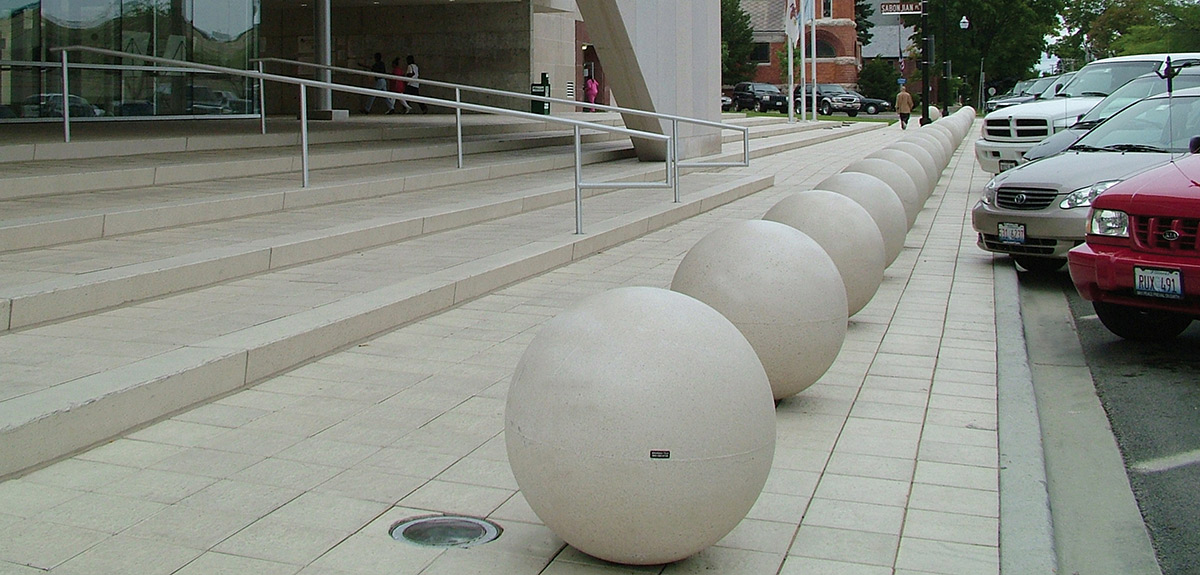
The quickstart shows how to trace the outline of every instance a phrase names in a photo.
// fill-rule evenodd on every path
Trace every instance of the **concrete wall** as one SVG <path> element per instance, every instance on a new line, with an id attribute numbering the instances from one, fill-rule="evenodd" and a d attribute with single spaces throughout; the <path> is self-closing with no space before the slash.
<path id="1" fill-rule="evenodd" d="M 575 23 L 578 14 L 571 12 L 534 12 L 533 19 L 531 76 L 529 83 L 540 81 L 540 75 L 544 72 L 549 74 L 551 85 L 550 96 L 558 98 L 581 100 L 582 85 L 575 84 L 573 94 L 568 94 L 568 83 L 576 82 L 577 72 L 576 54 L 581 50 L 576 40 Z M 554 104 L 551 111 L 555 114 L 575 111 L 576 107 Z"/>
<path id="2" fill-rule="evenodd" d="M 393 6 L 335 6 L 332 15 L 333 65 L 350 68 L 369 66 L 374 52 L 381 52 L 389 66 L 392 58 L 414 55 L 423 76 L 431 79 L 526 93 L 534 76 L 531 38 L 533 12 L 531 0 L 515 0 L 511 2 Z M 260 55 L 314 62 L 313 13 L 278 0 L 263 0 Z M 267 113 L 290 113 L 298 110 L 294 89 L 267 85 Z M 472 95 L 463 99 L 478 103 L 528 110 L 526 101 Z M 334 93 L 333 108 L 355 110 L 362 108 L 362 96 Z M 335 73 L 333 81 L 370 87 L 367 77 Z M 422 95 L 453 98 L 452 92 L 422 85 Z M 450 112 L 444 109 L 431 108 L 431 112 Z"/>

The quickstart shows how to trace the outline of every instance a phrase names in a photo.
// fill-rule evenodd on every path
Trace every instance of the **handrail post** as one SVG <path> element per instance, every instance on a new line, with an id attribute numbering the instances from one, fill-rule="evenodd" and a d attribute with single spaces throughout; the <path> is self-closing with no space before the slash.
<path id="1" fill-rule="evenodd" d="M 306 188 L 309 187 L 309 169 L 307 109 L 307 85 L 299 84 L 299 94 L 300 116 L 302 168 L 302 186 Z"/>
<path id="2" fill-rule="evenodd" d="M 750 160 L 749 135 L 749 127 L 743 127 L 743 144 L 744 154 L 743 163 L 747 166 L 749 166 Z"/>
<path id="3" fill-rule="evenodd" d="M 462 114 L 462 108 L 456 105 L 455 109 L 457 138 L 457 168 L 461 169 L 464 165 L 463 154 L 463 137 Z M 455 88 L 455 102 L 461 105 L 461 88 Z"/>
<path id="4" fill-rule="evenodd" d="M 575 189 L 576 234 L 579 235 L 583 234 L 582 225 L 583 225 L 582 204 L 582 174 L 581 139 L 580 126 L 576 124 L 573 128 L 574 134 L 574 141 L 575 167 L 574 171 Z"/>
<path id="5" fill-rule="evenodd" d="M 678 169 L 679 137 L 679 121 L 676 119 L 672 119 L 672 139 L 668 141 L 669 150 L 668 151 L 668 176 L 672 181 L 673 194 L 675 203 L 681 203 L 679 184 L 680 175 Z"/>
<path id="6" fill-rule="evenodd" d="M 64 141 L 68 144 L 71 140 L 69 102 L 68 71 L 68 54 L 66 50 L 61 50 L 61 69 L 62 91 L 62 109 L 64 136 Z"/>
<path id="7" fill-rule="evenodd" d="M 261 134 L 265 135 L 267 133 L 267 129 L 265 111 L 265 82 L 261 76 L 257 79 L 258 89 L 258 99 L 260 115 L 260 126 Z M 260 61 L 257 64 L 257 68 L 260 75 L 265 73 L 264 62 Z"/>

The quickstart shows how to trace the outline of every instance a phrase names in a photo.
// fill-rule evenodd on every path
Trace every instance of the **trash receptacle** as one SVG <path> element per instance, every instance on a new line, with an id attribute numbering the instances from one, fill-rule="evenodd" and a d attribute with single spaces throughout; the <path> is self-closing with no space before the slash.
<path id="1" fill-rule="evenodd" d="M 541 73 L 541 83 L 531 84 L 531 95 L 547 97 L 550 93 L 550 85 L 548 73 Z M 531 113 L 546 115 L 550 115 L 550 102 L 531 100 Z"/>

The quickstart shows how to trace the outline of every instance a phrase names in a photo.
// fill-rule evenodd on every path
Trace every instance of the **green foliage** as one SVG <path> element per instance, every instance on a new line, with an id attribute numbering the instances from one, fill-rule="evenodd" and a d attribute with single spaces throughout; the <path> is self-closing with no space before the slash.
<path id="1" fill-rule="evenodd" d="M 1192 0 L 1080 0 L 1069 3 L 1063 10 L 1063 21 L 1066 33 L 1056 40 L 1051 52 L 1062 59 L 1084 62 L 1092 58 L 1160 52 L 1194 51 L 1200 48 L 1200 4 Z"/>
<path id="2" fill-rule="evenodd" d="M 740 0 L 721 0 L 722 78 L 722 84 L 734 84 L 751 79 L 756 65 L 751 60 L 753 49 L 751 19 L 749 14 L 742 9 Z"/>
<path id="3" fill-rule="evenodd" d="M 941 62 L 951 60 L 954 75 L 970 86 L 962 91 L 977 95 L 981 63 L 989 84 L 998 81 L 1013 81 L 1033 75 L 1033 70 L 1047 46 L 1046 37 L 1060 31 L 1060 15 L 1066 4 L 1065 0 L 1007 0 L 1003 2 L 982 2 L 975 0 L 941 0 L 928 3 L 929 10 L 928 21 L 929 31 L 936 39 L 936 52 L 930 66 L 930 76 L 941 77 Z M 906 23 L 917 27 L 916 39 L 921 38 L 920 17 L 906 17 Z M 970 26 L 965 31 L 959 27 L 959 21 L 966 16 Z"/>
<path id="4" fill-rule="evenodd" d="M 895 95 L 899 90 L 897 82 L 899 74 L 891 62 L 881 60 L 878 56 L 864 63 L 859 75 L 858 88 L 865 96 L 893 101 Z"/>
<path id="5" fill-rule="evenodd" d="M 867 0 L 855 0 L 855 8 L 856 32 L 859 43 L 865 46 L 870 43 L 873 37 L 871 29 L 875 24 L 868 19 L 875 13 L 874 6 Z"/>
<path id="6" fill-rule="evenodd" d="M 1176 0 L 1157 3 L 1149 6 L 1151 14 L 1148 22 L 1130 25 L 1125 33 L 1114 39 L 1111 44 L 1114 54 L 1127 55 L 1147 53 L 1200 51 L 1200 4 Z"/>

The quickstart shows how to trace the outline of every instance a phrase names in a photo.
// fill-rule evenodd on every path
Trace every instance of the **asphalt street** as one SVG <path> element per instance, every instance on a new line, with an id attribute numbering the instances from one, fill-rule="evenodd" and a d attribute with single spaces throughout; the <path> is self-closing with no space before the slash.
<path id="1" fill-rule="evenodd" d="M 1086 534 L 1057 523 L 1082 519 L 1102 526 L 1100 541 L 1138 540 L 1142 536 L 1127 511 L 1123 522 L 1110 508 L 1104 480 L 1079 481 L 1094 471 L 1086 468 L 1098 459 L 1093 451 L 1103 451 L 1104 437 L 1077 438 L 1076 453 L 1065 442 L 1056 449 L 1056 432 L 1064 436 L 1076 417 L 1088 410 L 1078 395 L 1064 402 L 1061 398 L 1070 377 L 1063 377 L 1065 367 L 1076 363 L 1069 356 L 1077 352 L 1086 371 L 1075 369 L 1076 379 L 1089 379 L 1107 419 L 1161 572 L 1166 575 L 1200 574 L 1200 401 L 1200 321 L 1177 339 L 1154 343 L 1126 341 L 1112 334 L 1098 321 L 1090 304 L 1077 294 L 1065 269 L 1053 274 L 1020 273 L 1022 308 L 1030 346 L 1031 364 L 1040 361 L 1057 369 L 1043 368 L 1040 378 L 1036 366 L 1034 377 L 1046 436 L 1047 464 L 1060 565 L 1068 573 L 1103 572 L 1086 569 L 1099 550 L 1089 548 L 1090 542 L 1072 541 Z M 1109 566 L 1125 572 L 1155 572 L 1147 560 L 1117 556 Z M 1055 321 L 1053 309 L 1065 307 L 1063 322 L 1073 329 L 1047 330 Z M 1118 486 L 1120 478 L 1108 477 L 1107 485 Z"/>

